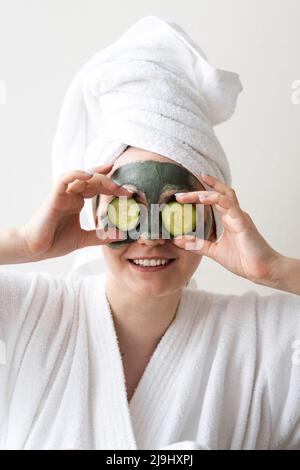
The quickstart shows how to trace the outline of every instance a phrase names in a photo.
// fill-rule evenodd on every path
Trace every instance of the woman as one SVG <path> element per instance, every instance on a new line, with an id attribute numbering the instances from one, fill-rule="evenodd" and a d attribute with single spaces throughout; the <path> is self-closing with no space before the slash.
<path id="1" fill-rule="evenodd" d="M 0 234 L 0 264 L 5 265 L 55 258 L 80 249 L 102 248 L 108 273 L 91 276 L 52 276 L 44 272 L 23 274 L 6 268 L 0 271 L 0 446 L 4 449 L 285 449 L 300 448 L 300 371 L 297 348 L 300 338 L 300 261 L 280 254 L 261 236 L 250 216 L 241 209 L 231 183 L 229 163 L 212 127 L 232 116 L 241 85 L 237 74 L 217 69 L 208 63 L 202 51 L 180 26 L 161 18 L 150 16 L 141 19 L 113 44 L 96 54 L 74 78 L 64 100 L 53 148 L 54 176 L 58 177 L 51 194 L 28 223 Z M 189 282 L 203 256 L 208 256 L 238 276 L 282 291 L 265 297 L 250 290 L 242 295 L 225 295 L 189 288 Z M 182 221 L 173 223 L 168 208 L 192 205 L 200 216 L 200 232 L 194 230 L 195 214 L 184 220 L 185 237 L 175 237 Z M 133 237 L 134 227 L 120 224 L 121 202 L 125 199 L 130 207 L 142 211 L 130 215 L 129 223 L 141 221 L 138 236 Z M 82 208 L 97 228 L 81 227 L 80 215 Z M 162 207 L 158 227 L 154 217 L 157 206 Z M 162 225 L 172 234 L 170 238 L 162 229 Z M 80 169 L 93 167 L 89 174 Z M 194 232 L 196 239 L 185 236 Z"/>
<path id="2" fill-rule="evenodd" d="M 271 247 L 258 231 L 250 216 L 240 208 L 235 191 L 214 177 L 204 176 L 213 192 L 203 190 L 200 185 L 182 196 L 167 193 L 179 201 L 199 203 L 199 195 L 209 195 L 202 203 L 209 207 L 215 206 L 221 215 L 225 233 L 216 243 L 212 224 L 208 238 L 199 249 L 184 237 L 170 239 L 141 237 L 116 249 L 108 245 L 124 239 L 127 233 L 117 230 L 112 238 L 104 229 L 88 232 L 80 228 L 79 215 L 85 199 L 100 194 L 100 209 L 115 197 L 140 197 L 139 203 L 147 207 L 145 195 L 138 186 L 117 184 L 113 180 L 116 171 L 130 164 L 145 162 L 177 164 L 170 159 L 142 149 L 129 148 L 111 165 L 95 168 L 91 174 L 76 170 L 65 174 L 37 212 L 26 225 L 2 233 L 0 239 L 0 264 L 5 265 L 43 260 L 64 255 L 85 246 L 102 244 L 108 271 L 107 276 L 63 277 L 40 273 L 23 274 L 5 268 L 0 271 L 0 337 L 7 347 L 6 365 L 0 366 L 0 441 L 2 449 L 248 449 L 300 449 L 299 398 L 300 368 L 292 358 L 292 342 L 300 337 L 300 261 L 280 254 Z M 252 291 L 239 296 L 215 294 L 185 286 L 201 261 L 202 256 L 208 256 L 232 272 L 253 282 L 286 292 L 263 297 Z M 173 259 L 173 264 L 147 271 L 128 260 L 145 258 Z"/>

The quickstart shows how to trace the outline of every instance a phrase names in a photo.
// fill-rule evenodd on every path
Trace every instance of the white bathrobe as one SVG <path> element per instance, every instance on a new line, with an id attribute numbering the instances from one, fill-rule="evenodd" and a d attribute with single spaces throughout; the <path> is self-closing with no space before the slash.
<path id="1" fill-rule="evenodd" d="M 23 274 L 11 269 L 0 268 L 0 339 L 2 347 L 2 364 L 0 363 L 0 449 L 101 449 L 122 450 L 179 448 L 190 449 L 300 449 L 300 296 L 278 292 L 262 297 L 252 290 L 242 295 L 227 295 L 184 287 L 177 315 L 161 339 L 152 356 L 129 404 L 127 400 L 123 367 L 118 342 L 105 292 L 105 275 L 83 277 L 67 276 L 53 276 L 45 272 Z"/>

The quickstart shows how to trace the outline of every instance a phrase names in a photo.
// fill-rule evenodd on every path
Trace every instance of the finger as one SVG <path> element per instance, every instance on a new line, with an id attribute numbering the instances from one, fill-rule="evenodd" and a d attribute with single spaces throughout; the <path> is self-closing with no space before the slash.
<path id="1" fill-rule="evenodd" d="M 199 195 L 202 194 L 208 195 L 213 194 L 219 194 L 215 191 L 192 191 L 190 192 L 180 193 L 176 193 L 175 196 L 177 201 L 184 203 L 199 203 Z"/>
<path id="2" fill-rule="evenodd" d="M 195 237 L 197 236 L 189 235 L 182 235 L 184 236 L 179 236 L 174 238 L 172 241 L 178 248 L 184 249 L 193 253 L 201 255 L 209 256 L 209 251 L 211 247 L 213 242 L 206 240 Z"/>
<path id="3" fill-rule="evenodd" d="M 92 179 L 95 173 L 108 173 L 111 169 L 113 162 L 105 165 L 94 167 L 85 171 L 83 170 L 76 170 L 62 174 L 58 184 L 58 192 L 61 193 L 65 192 L 67 189 L 69 184 L 73 183 L 77 179 L 84 181 L 87 181 Z M 83 185 L 80 186 L 84 187 Z"/>
<path id="4" fill-rule="evenodd" d="M 242 216 L 242 211 L 239 205 L 235 200 L 231 199 L 229 195 L 224 196 L 218 193 L 210 193 L 204 199 L 205 194 L 199 195 L 199 201 L 205 205 L 210 205 L 215 207 L 220 213 L 222 215 L 226 214 L 233 218 L 237 218 Z M 206 192 L 201 192 L 204 193 Z"/>
<path id="5" fill-rule="evenodd" d="M 243 212 L 238 203 L 231 199 L 228 195 L 224 196 L 220 194 L 211 194 L 205 198 L 203 198 L 203 195 L 199 197 L 200 202 L 205 205 L 210 205 L 215 207 L 222 216 L 226 214 L 233 218 L 237 218 L 242 216 L 242 212 Z"/>
<path id="6" fill-rule="evenodd" d="M 83 248 L 89 246 L 105 245 L 105 244 L 123 240 L 126 239 L 127 235 L 119 231 L 116 231 L 116 233 L 107 233 L 105 237 L 102 233 L 100 237 L 99 234 L 99 230 L 82 230 L 83 234 L 83 236 L 79 246 L 79 248 Z"/>
<path id="7" fill-rule="evenodd" d="M 199 201 L 204 204 L 220 204 L 221 208 L 228 209 L 235 205 L 239 206 L 237 198 L 232 196 L 231 192 L 226 193 L 225 195 L 219 192 L 211 190 L 205 190 L 203 191 L 196 191 L 183 193 L 179 193 L 175 194 L 176 198 L 179 202 L 186 203 L 198 203 Z"/>
<path id="8" fill-rule="evenodd" d="M 84 191 L 87 187 L 87 181 L 78 180 L 78 179 L 68 185 L 68 187 L 66 191 L 67 193 L 71 192 L 75 194 L 78 194 Z"/>
<path id="9" fill-rule="evenodd" d="M 202 173 L 201 174 L 201 178 L 202 177 L 204 182 L 206 183 L 215 190 L 219 192 L 224 195 L 227 194 L 234 198 L 236 195 L 235 196 L 235 191 L 230 186 L 223 182 L 222 182 L 214 176 L 210 175 L 206 175 Z"/>
<path id="10" fill-rule="evenodd" d="M 88 169 L 85 171 L 92 173 L 92 174 L 96 173 L 100 173 L 105 174 L 109 173 L 113 165 L 113 163 L 107 163 L 107 164 L 99 166 L 96 166 Z"/>
<path id="11" fill-rule="evenodd" d="M 223 195 L 219 193 L 209 191 L 205 191 L 203 192 L 199 192 L 198 198 L 200 202 L 206 205 L 217 204 L 221 207 L 221 209 L 229 210 L 233 203 L 228 196 L 229 195 Z"/>
<path id="12" fill-rule="evenodd" d="M 223 195 L 215 191 L 196 191 L 194 192 L 188 192 L 181 195 L 176 195 L 177 200 L 182 203 L 194 203 L 198 204 L 199 202 L 206 205 L 214 204 L 218 203 L 221 207 L 221 209 L 229 209 L 233 202 L 228 195 Z"/>
<path id="13" fill-rule="evenodd" d="M 98 194 L 113 195 L 120 196 L 124 196 L 131 197 L 133 192 L 116 183 L 109 177 L 105 175 L 95 173 L 93 177 L 88 183 L 86 190 L 81 193 L 84 198 L 90 198 Z"/>
<path id="14" fill-rule="evenodd" d="M 111 242 L 124 240 L 127 239 L 127 232 L 125 232 L 115 227 L 108 226 L 104 227 L 97 226 L 95 233 L 98 240 L 98 244 L 106 244 Z"/>
<path id="15" fill-rule="evenodd" d="M 56 189 L 56 191 L 60 194 L 61 194 L 65 193 L 67 189 L 69 184 L 73 182 L 77 179 L 85 181 L 87 181 L 92 178 L 93 175 L 81 170 L 75 170 L 70 172 L 63 174 L 58 182 Z"/>

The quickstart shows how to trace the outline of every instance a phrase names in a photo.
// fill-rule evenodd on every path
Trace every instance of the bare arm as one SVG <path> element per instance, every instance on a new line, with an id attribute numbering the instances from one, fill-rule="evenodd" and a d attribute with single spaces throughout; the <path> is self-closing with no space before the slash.
<path id="1" fill-rule="evenodd" d="M 60 179 L 49 196 L 25 225 L 19 228 L 12 228 L 0 233 L 0 265 L 25 263 L 63 256 L 76 250 L 88 246 L 101 245 L 124 238 L 124 234 L 118 229 L 106 231 L 103 238 L 99 236 L 100 230 L 83 230 L 80 224 L 80 213 L 84 205 L 84 199 L 93 197 L 98 194 L 111 194 L 130 197 L 132 193 L 114 182 L 106 175 L 111 169 L 111 164 L 95 168 L 92 174 L 77 170 L 64 174 Z"/>
<path id="2" fill-rule="evenodd" d="M 16 228 L 12 228 L 0 233 L 0 265 L 11 264 L 26 263 L 24 262 L 34 261 L 29 259 L 24 246 L 23 239 L 20 233 L 20 229 Z"/>

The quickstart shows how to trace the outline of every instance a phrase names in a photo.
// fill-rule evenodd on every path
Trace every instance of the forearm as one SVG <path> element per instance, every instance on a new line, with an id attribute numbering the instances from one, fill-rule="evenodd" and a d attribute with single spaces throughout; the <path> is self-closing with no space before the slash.
<path id="1" fill-rule="evenodd" d="M 272 266 L 269 277 L 261 282 L 259 284 L 276 289 L 295 294 L 300 296 L 300 260 L 294 258 L 290 258 L 282 255 L 278 255 Z"/>
<path id="2" fill-rule="evenodd" d="M 26 253 L 24 242 L 19 229 L 17 228 L 13 228 L 0 232 L 0 265 L 13 264 L 25 263 L 30 261 Z"/>

